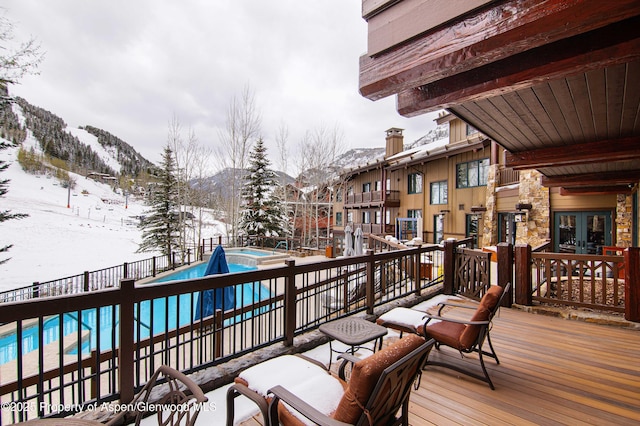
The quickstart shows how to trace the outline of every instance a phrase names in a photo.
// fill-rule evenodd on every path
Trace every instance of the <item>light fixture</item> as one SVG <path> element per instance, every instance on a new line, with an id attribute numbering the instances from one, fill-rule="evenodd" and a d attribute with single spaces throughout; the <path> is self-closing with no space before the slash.
<path id="1" fill-rule="evenodd" d="M 527 214 L 526 212 L 516 212 L 518 213 L 514 213 L 514 220 L 516 223 L 521 222 L 526 222 Z"/>

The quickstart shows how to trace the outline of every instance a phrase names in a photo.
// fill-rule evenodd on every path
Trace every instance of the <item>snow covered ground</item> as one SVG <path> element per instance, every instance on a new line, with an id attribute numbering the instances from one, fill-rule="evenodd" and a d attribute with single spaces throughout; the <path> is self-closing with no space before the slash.
<path id="1" fill-rule="evenodd" d="M 6 171 L 0 173 L 0 179 L 9 179 L 8 193 L 0 199 L 0 211 L 9 210 L 13 213 L 26 213 L 30 217 L 0 222 L 0 245 L 14 244 L 9 252 L 0 254 L 0 259 L 11 257 L 9 261 L 0 266 L 0 291 L 28 286 L 34 282 L 53 280 L 151 257 L 158 253 L 136 253 L 142 236 L 134 217 L 143 213 L 147 208 L 140 199 L 129 197 L 127 201 L 124 196 L 113 191 L 110 186 L 79 175 L 72 175 L 76 180 L 76 186 L 71 192 L 61 186 L 54 177 L 36 176 L 23 171 L 17 160 L 17 147 L 0 151 L 0 159 L 12 163 Z M 211 220 L 204 236 L 209 237 L 219 234 L 222 229 Z"/>

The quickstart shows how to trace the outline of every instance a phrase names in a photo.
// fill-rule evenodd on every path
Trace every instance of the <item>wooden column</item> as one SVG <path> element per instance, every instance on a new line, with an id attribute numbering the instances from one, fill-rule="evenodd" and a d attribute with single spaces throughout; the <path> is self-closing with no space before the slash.
<path id="1" fill-rule="evenodd" d="M 629 321 L 640 322 L 640 247 L 631 247 L 626 249 L 623 254 L 625 259 L 625 319 Z"/>
<path id="2" fill-rule="evenodd" d="M 367 314 L 373 315 L 374 311 L 375 303 L 375 276 L 374 278 L 375 265 L 374 250 L 367 250 L 366 255 L 367 255 L 366 272 L 366 298 Z"/>
<path id="3" fill-rule="evenodd" d="M 517 244 L 515 247 L 515 303 L 522 305 L 529 306 L 532 304 L 532 289 L 531 266 L 531 246 L 523 244 Z"/>
<path id="4" fill-rule="evenodd" d="M 455 264 L 456 240 L 444 240 L 444 247 L 443 272 L 444 275 L 443 280 L 443 288 L 444 294 L 449 295 L 455 295 Z"/>
<path id="5" fill-rule="evenodd" d="M 497 274 L 498 272 L 497 281 L 498 285 L 504 288 L 508 283 L 513 281 L 514 275 L 513 276 L 514 268 L 513 246 L 511 244 L 503 242 L 498 244 L 497 249 Z M 513 284 L 508 293 L 503 300 L 502 306 L 511 307 L 513 300 Z"/>

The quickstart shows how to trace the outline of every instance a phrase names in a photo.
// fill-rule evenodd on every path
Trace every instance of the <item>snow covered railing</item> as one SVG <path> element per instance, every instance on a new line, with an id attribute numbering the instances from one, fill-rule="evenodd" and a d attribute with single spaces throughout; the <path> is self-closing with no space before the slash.
<path id="1" fill-rule="evenodd" d="M 137 280 L 150 277 L 154 277 L 160 273 L 184 265 L 178 261 L 178 256 L 174 253 L 170 262 L 167 256 L 158 256 L 133 262 L 126 262 L 122 264 L 94 271 L 86 271 L 80 274 L 43 282 L 36 282 L 31 285 L 7 291 L 0 293 L 0 303 L 17 302 L 43 297 L 72 295 L 110 288 L 119 286 L 121 279 L 132 278 Z M 192 258 L 189 250 L 184 264 L 191 264 Z"/>

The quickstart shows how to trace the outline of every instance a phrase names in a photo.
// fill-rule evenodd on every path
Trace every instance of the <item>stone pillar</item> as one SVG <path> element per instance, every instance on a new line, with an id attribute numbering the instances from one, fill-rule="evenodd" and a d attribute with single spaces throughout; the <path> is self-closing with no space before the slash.
<path id="1" fill-rule="evenodd" d="M 618 194 L 617 197 L 617 202 L 615 223 L 616 231 L 616 247 L 631 247 L 632 243 L 632 232 L 633 220 L 632 195 Z"/>
<path id="2" fill-rule="evenodd" d="M 480 242 L 481 247 L 496 245 L 498 241 L 498 218 L 496 208 L 496 198 L 497 176 L 497 172 L 499 165 L 494 164 L 489 167 L 487 178 L 486 195 L 486 210 L 483 215 L 482 235 L 482 239 Z"/>
<path id="3" fill-rule="evenodd" d="M 527 221 L 517 224 L 516 241 L 517 244 L 528 244 L 534 247 L 539 245 L 550 239 L 550 194 L 549 189 L 541 185 L 541 174 L 535 170 L 526 170 L 520 172 L 520 179 L 519 194 L 521 203 L 529 203 L 533 206 L 527 213 Z"/>

